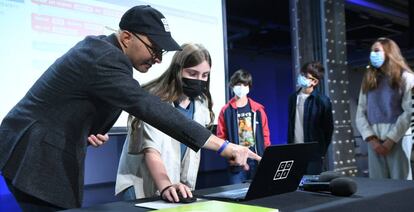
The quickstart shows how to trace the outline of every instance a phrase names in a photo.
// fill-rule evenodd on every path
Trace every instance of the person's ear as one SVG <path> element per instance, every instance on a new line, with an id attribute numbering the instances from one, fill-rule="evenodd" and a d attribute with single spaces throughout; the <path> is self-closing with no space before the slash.
<path id="1" fill-rule="evenodd" d="M 120 42 L 123 48 L 128 48 L 130 44 L 132 41 L 132 34 L 130 32 L 126 31 L 122 31 L 120 34 Z"/>
<path id="2" fill-rule="evenodd" d="M 314 86 L 317 86 L 319 82 L 319 80 L 318 79 L 314 79 Z"/>

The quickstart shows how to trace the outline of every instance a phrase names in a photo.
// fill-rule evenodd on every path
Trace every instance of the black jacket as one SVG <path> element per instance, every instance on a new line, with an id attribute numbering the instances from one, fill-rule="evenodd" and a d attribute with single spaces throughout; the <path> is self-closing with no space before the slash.
<path id="1" fill-rule="evenodd" d="M 303 128 L 304 132 L 304 142 L 319 142 L 319 151 L 313 155 L 313 158 L 319 158 L 325 155 L 332 138 L 333 128 L 332 107 L 330 99 L 324 95 L 321 95 L 315 88 L 314 90 L 305 101 L 304 106 L 304 124 Z M 289 96 L 289 115 L 288 122 L 289 120 L 288 129 L 288 143 L 294 143 L 294 135 L 295 119 L 297 96 L 301 89 Z"/>
<path id="2" fill-rule="evenodd" d="M 159 98 L 147 93 L 133 77 L 133 66 L 121 49 L 115 35 L 110 36 L 89 36 L 77 44 L 51 65 L 30 89 L 20 102 L 11 110 L 3 120 L 0 129 L 0 169 L 5 177 L 12 180 L 14 186 L 23 191 L 38 198 L 64 208 L 80 207 L 82 203 L 84 176 L 84 165 L 87 143 L 87 138 L 90 134 L 105 133 L 110 129 L 123 110 L 154 126 L 177 140 L 181 141 L 194 150 L 199 150 L 212 133 L 195 122 L 187 119 L 168 104 L 161 102 Z"/>

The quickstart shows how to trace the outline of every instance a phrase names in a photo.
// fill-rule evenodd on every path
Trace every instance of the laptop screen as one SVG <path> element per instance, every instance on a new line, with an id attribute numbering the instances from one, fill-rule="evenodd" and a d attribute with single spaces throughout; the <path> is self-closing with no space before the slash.
<path id="1" fill-rule="evenodd" d="M 312 153 L 317 152 L 317 143 L 305 143 L 303 144 L 296 144 L 278 145 L 270 146 L 266 148 L 261 161 L 258 166 L 254 177 L 248 189 L 246 188 L 246 184 L 239 184 L 238 189 L 232 189 L 228 191 L 223 191 L 206 195 L 205 197 L 240 201 L 243 200 L 249 200 L 284 193 L 291 192 L 296 190 L 306 170 L 308 161 Z M 247 194 L 245 193 L 247 189 Z"/>
<path id="2" fill-rule="evenodd" d="M 256 173 L 250 186 L 245 199 L 253 199 L 268 196 L 295 191 L 299 184 L 301 179 L 306 171 L 308 160 L 313 152 L 317 151 L 317 143 L 301 143 L 303 144 L 298 144 L 276 145 L 267 147 L 264 153 L 261 161 L 256 171 Z"/>

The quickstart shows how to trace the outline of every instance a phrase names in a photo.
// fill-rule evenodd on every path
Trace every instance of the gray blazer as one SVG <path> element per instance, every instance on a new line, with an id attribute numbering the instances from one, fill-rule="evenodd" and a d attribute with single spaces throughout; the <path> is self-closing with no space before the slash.
<path id="1" fill-rule="evenodd" d="M 110 129 L 123 110 L 146 122 L 197 151 L 204 145 L 211 133 L 202 126 L 186 118 L 168 104 L 161 102 L 159 98 L 151 95 L 141 88 L 138 82 L 133 79 L 133 72 L 132 65 L 127 57 L 123 53 L 114 34 L 109 36 L 89 36 L 77 44 L 65 54 L 54 62 L 30 89 L 20 102 L 9 112 L 0 125 L 0 169 L 5 177 L 11 180 L 14 186 L 23 191 L 38 198 L 64 208 L 80 207 L 82 203 L 84 175 L 84 165 L 87 143 L 87 138 L 90 134 L 105 133 Z"/>

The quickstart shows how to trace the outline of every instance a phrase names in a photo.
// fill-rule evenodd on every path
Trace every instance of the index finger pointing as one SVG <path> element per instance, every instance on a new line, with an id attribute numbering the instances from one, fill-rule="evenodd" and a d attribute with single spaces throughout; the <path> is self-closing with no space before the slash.
<path id="1" fill-rule="evenodd" d="M 261 161 L 261 157 L 255 153 L 249 150 L 248 154 L 248 158 L 254 159 L 255 160 L 259 162 Z"/>

